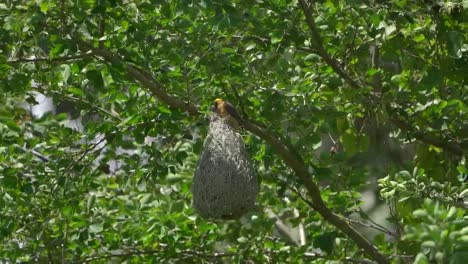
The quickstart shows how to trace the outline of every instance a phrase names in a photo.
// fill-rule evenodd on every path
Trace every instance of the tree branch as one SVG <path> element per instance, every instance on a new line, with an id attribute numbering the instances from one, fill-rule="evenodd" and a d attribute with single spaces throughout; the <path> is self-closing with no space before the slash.
<path id="1" fill-rule="evenodd" d="M 155 97 L 160 99 L 161 101 L 174 108 L 185 111 L 191 115 L 199 115 L 200 113 L 197 107 L 193 104 L 189 102 L 185 102 L 179 99 L 174 96 L 170 95 L 166 92 L 166 87 L 152 76 L 152 73 L 125 62 L 119 57 L 114 55 L 106 49 L 97 48 L 85 42 L 80 39 L 75 39 L 77 40 L 81 50 L 82 49 L 92 50 L 94 54 L 101 57 L 106 61 L 111 64 L 124 66 L 128 74 L 132 79 L 148 89 Z"/>
<path id="2" fill-rule="evenodd" d="M 324 48 L 322 39 L 318 31 L 318 29 L 312 14 L 313 14 L 313 1 L 310 1 L 310 5 L 307 5 L 304 0 L 299 0 L 298 2 L 305 16 L 307 24 L 312 34 L 313 40 L 315 44 L 314 48 L 318 54 L 328 65 L 332 67 L 335 72 L 342 78 L 352 87 L 356 89 L 362 88 L 360 87 L 362 86 L 358 83 L 342 68 L 337 60 L 332 58 Z"/>
<path id="3" fill-rule="evenodd" d="M 338 61 L 334 59 L 328 54 L 323 45 L 323 43 L 313 16 L 313 1 L 310 1 L 309 5 L 303 0 L 298 0 L 299 5 L 305 16 L 307 24 L 312 34 L 313 40 L 315 44 L 314 48 L 318 54 L 328 65 L 332 67 L 337 74 L 342 78 L 352 87 L 358 89 L 362 86 L 357 82 L 339 65 Z M 421 132 L 417 132 L 412 134 L 419 140 L 442 148 L 459 155 L 463 155 L 464 152 L 462 148 L 457 145 L 442 139 Z M 388 259 L 374 248 L 364 237 L 364 242 L 358 237 L 353 237 L 355 230 L 347 230 L 349 236 L 362 248 L 366 249 L 366 253 L 370 255 L 375 260 L 380 263 L 389 263 Z M 396 126 L 405 131 L 411 131 L 411 126 L 397 118 L 392 118 L 391 120 Z M 336 226 L 346 233 L 343 229 L 348 229 L 343 225 L 341 229 L 337 224 L 342 225 L 342 224 L 338 222 L 334 224 Z M 332 216 L 329 221 L 333 223 L 331 220 L 336 221 Z"/>
<path id="4" fill-rule="evenodd" d="M 50 93 L 65 99 L 79 104 L 83 104 L 104 114 L 110 117 L 119 121 L 123 121 L 122 120 L 118 114 L 114 112 L 114 113 L 109 111 L 83 99 L 71 96 L 66 95 L 56 91 L 44 89 L 43 87 L 39 85 L 36 89 L 43 94 L 46 95 L 50 94 Z"/>
<path id="5" fill-rule="evenodd" d="M 455 195 L 449 198 L 446 197 L 448 196 L 441 195 L 437 193 L 432 193 L 434 192 L 423 190 L 425 191 L 420 191 L 416 197 L 427 198 L 433 200 L 439 201 L 439 202 L 447 204 L 451 206 L 458 207 L 456 208 L 468 209 L 468 202 L 463 201 L 461 198 L 458 202 Z"/>
<path id="6" fill-rule="evenodd" d="M 390 119 L 400 130 L 408 132 L 411 135 L 418 140 L 437 147 L 444 149 L 460 156 L 464 155 L 465 150 L 457 144 L 446 140 L 446 139 L 434 136 L 420 131 L 416 131 L 413 126 L 410 125 L 398 117 L 394 117 Z"/>
<path id="7" fill-rule="evenodd" d="M 307 25 L 311 31 L 314 40 L 316 52 L 328 65 L 332 67 L 337 74 L 342 78 L 352 87 L 358 89 L 362 86 L 352 78 L 340 65 L 338 61 L 330 56 L 324 48 L 323 43 L 313 16 L 313 1 L 310 1 L 309 5 L 303 0 L 298 0 L 299 5 L 305 16 Z M 459 146 L 455 144 L 434 136 L 420 132 L 413 133 L 414 137 L 420 141 L 426 143 L 439 147 L 458 155 L 463 155 L 464 153 L 463 149 Z M 397 117 L 389 120 L 401 129 L 408 132 L 412 130 L 411 127 L 402 120 Z M 377 97 L 372 99 L 378 99 Z"/>
<path id="8" fill-rule="evenodd" d="M 100 255 L 96 255 L 84 258 L 80 260 L 71 261 L 70 263 L 79 264 L 86 263 L 90 263 L 96 261 L 108 260 L 114 258 L 127 258 L 136 256 L 155 255 L 165 253 L 169 245 L 164 244 L 160 244 L 161 250 L 140 250 L 135 248 L 119 250 L 115 250 L 106 254 Z M 237 253 L 223 253 L 219 252 L 207 253 L 201 251 L 191 250 L 183 250 L 177 254 L 182 258 L 195 258 L 208 260 L 217 262 L 221 259 L 227 257 L 232 257 L 237 255 Z M 303 256 L 304 260 L 311 261 L 309 260 L 327 259 L 326 255 L 318 253 L 310 252 L 305 252 Z M 359 259 L 347 257 L 342 260 L 348 263 L 372 264 L 375 263 L 366 259 Z M 173 260 L 180 258 L 167 257 Z"/>
<path id="9" fill-rule="evenodd" d="M 315 44 L 314 48 L 316 49 L 318 54 L 328 65 L 332 67 L 335 72 L 349 84 L 353 88 L 358 89 L 362 86 L 354 80 L 349 74 L 344 71 L 336 60 L 332 58 L 324 48 L 323 43 L 313 16 L 313 3 L 312 0 L 309 6 L 304 0 L 298 0 L 299 5 L 305 16 L 307 24 L 312 33 L 313 40 Z M 321 215 L 338 228 L 349 236 L 370 256 L 379 263 L 389 263 L 389 259 L 382 254 L 365 238 L 359 233 L 349 224 L 331 211 L 326 207 L 322 208 L 317 206 L 317 197 L 310 196 L 314 203 L 314 209 L 318 211 Z M 309 194 L 316 190 L 311 190 L 306 186 L 308 188 Z M 302 179 L 304 176 L 300 176 Z"/>
<path id="10" fill-rule="evenodd" d="M 291 169 L 295 172 L 298 177 L 300 182 L 305 186 L 313 203 L 312 206 L 324 219 L 336 227 L 355 241 L 358 246 L 379 263 L 389 263 L 388 259 L 382 254 L 361 234 L 354 229 L 351 225 L 344 220 L 338 215 L 332 212 L 325 204 L 321 197 L 319 188 L 312 180 L 312 176 L 308 171 L 307 167 L 304 163 L 299 155 L 291 148 L 289 144 L 280 137 L 271 133 L 257 123 L 244 118 L 243 125 L 245 129 L 256 135 L 268 143 Z M 168 94 L 164 85 L 155 79 L 150 72 L 138 68 L 123 61 L 122 59 L 105 49 L 96 48 L 77 38 L 77 41 L 81 49 L 91 49 L 96 55 L 101 57 L 110 64 L 124 66 L 128 74 L 132 79 L 148 89 L 158 98 L 163 102 L 174 108 L 187 112 L 191 115 L 199 115 L 200 113 L 196 106 Z"/>
<path id="11" fill-rule="evenodd" d="M 85 52 L 87 53 L 73 55 L 61 57 L 51 58 L 46 58 L 48 57 L 42 58 L 22 58 L 6 61 L 11 64 L 26 63 L 33 62 L 31 63 L 44 62 L 63 62 L 67 61 L 80 59 L 90 57 L 94 56 L 93 55 L 93 54 L 89 52 Z"/>
<path id="12" fill-rule="evenodd" d="M 74 261 L 71 263 L 87 263 L 100 260 L 104 260 L 114 258 L 121 258 L 137 256 L 150 255 L 154 255 L 162 253 L 166 250 L 165 249 L 157 250 L 141 250 L 133 249 L 126 252 L 121 252 L 111 253 L 103 255 L 98 255 L 82 259 L 83 260 Z M 185 257 L 194 257 L 206 259 L 213 259 L 234 256 L 234 253 L 218 253 L 216 252 L 211 254 L 207 254 L 202 252 L 189 250 L 186 250 L 179 253 Z"/>
<path id="13" fill-rule="evenodd" d="M 354 219 L 350 218 L 347 218 L 343 217 L 343 218 L 352 223 L 353 223 L 376 230 L 391 236 L 394 237 L 396 237 L 396 235 L 392 232 L 378 225 L 370 224 Z"/>

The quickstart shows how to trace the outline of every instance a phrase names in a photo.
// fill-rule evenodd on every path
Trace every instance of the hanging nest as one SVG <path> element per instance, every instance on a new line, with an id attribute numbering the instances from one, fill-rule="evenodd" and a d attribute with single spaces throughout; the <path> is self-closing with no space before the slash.
<path id="1" fill-rule="evenodd" d="M 204 148 L 196 169 L 192 187 L 193 195 L 193 203 L 196 210 L 203 218 L 212 219 L 235 219 L 240 217 L 255 206 L 256 199 L 259 189 L 259 184 L 249 160 L 241 135 L 229 124 L 227 119 L 212 114 L 210 120 L 209 131 L 204 143 Z"/>

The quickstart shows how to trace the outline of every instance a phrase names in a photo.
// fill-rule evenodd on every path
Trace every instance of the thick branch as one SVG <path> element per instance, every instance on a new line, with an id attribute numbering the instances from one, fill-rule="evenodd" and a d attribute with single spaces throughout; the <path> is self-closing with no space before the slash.
<path id="1" fill-rule="evenodd" d="M 331 57 L 324 48 L 322 39 L 318 31 L 318 29 L 312 14 L 313 4 L 312 0 L 309 6 L 304 0 L 299 0 L 299 4 L 305 16 L 307 24 L 312 34 L 313 40 L 315 43 L 314 49 L 315 48 L 318 54 L 328 65 L 332 67 L 335 72 L 349 84 L 352 88 L 358 89 L 362 86 L 358 84 L 358 83 L 345 72 L 339 64 L 339 62 Z"/>
<path id="2" fill-rule="evenodd" d="M 455 143 L 450 142 L 442 138 L 427 134 L 420 131 L 416 131 L 413 126 L 410 125 L 404 121 L 396 117 L 391 118 L 392 123 L 396 125 L 400 129 L 403 131 L 409 132 L 412 136 L 420 141 L 424 142 L 449 151 L 460 156 L 464 154 L 464 150 L 462 147 Z"/>
<path id="3" fill-rule="evenodd" d="M 120 65 L 125 67 L 129 76 L 135 81 L 140 83 L 143 86 L 150 90 L 153 95 L 158 98 L 162 101 L 170 106 L 187 112 L 191 115 L 198 115 L 199 113 L 198 108 L 193 104 L 189 102 L 185 102 L 179 99 L 174 96 L 170 95 L 166 92 L 166 87 L 158 81 L 151 76 L 153 75 L 149 72 L 138 68 L 125 62 L 119 57 L 114 55 L 106 49 L 96 48 L 80 40 L 77 40 L 81 48 L 91 49 L 95 55 L 99 56 L 109 63 L 116 65 Z"/>
<path id="4" fill-rule="evenodd" d="M 326 206 L 322 206 L 323 202 L 320 196 L 318 198 L 311 195 L 315 192 L 319 192 L 316 185 L 310 186 L 310 184 L 305 184 L 313 201 L 314 209 L 318 211 L 322 216 L 354 240 L 360 248 L 364 249 L 366 253 L 379 263 L 389 263 L 389 259 L 382 254 L 365 238 L 349 224 L 339 216 L 330 211 Z M 329 55 L 325 49 L 313 17 L 312 7 L 313 3 L 309 5 L 303 0 L 299 0 L 299 5 L 303 11 L 308 26 L 312 33 L 312 36 L 315 43 L 314 47 L 317 51 L 318 55 L 330 66 L 334 69 L 334 71 L 352 87 L 356 89 L 362 87 L 342 69 L 338 62 Z M 301 168 L 301 171 L 295 171 L 301 179 L 308 177 L 307 173 L 304 173 Z M 310 189 L 308 187 L 316 187 Z"/>

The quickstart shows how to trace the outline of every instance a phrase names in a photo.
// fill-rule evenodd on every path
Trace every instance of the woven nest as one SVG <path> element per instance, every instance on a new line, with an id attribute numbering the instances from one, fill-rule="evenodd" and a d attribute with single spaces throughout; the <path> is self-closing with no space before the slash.
<path id="1" fill-rule="evenodd" d="M 210 219 L 233 219 L 238 218 L 254 207 L 259 188 L 259 184 L 249 161 L 242 137 L 237 131 L 229 125 L 226 120 L 215 115 L 213 115 L 210 120 L 208 135 L 204 143 L 204 148 L 196 169 L 192 187 L 193 195 L 193 203 L 196 210 L 202 217 Z"/>

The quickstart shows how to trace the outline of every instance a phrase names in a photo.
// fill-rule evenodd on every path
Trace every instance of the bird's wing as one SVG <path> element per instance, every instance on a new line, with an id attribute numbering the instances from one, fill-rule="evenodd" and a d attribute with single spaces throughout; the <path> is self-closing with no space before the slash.
<path id="1" fill-rule="evenodd" d="M 228 113 L 230 115 L 236 119 L 239 120 L 241 120 L 240 116 L 238 112 L 235 107 L 231 104 L 227 102 L 224 102 L 225 106 L 225 109 Z"/>

